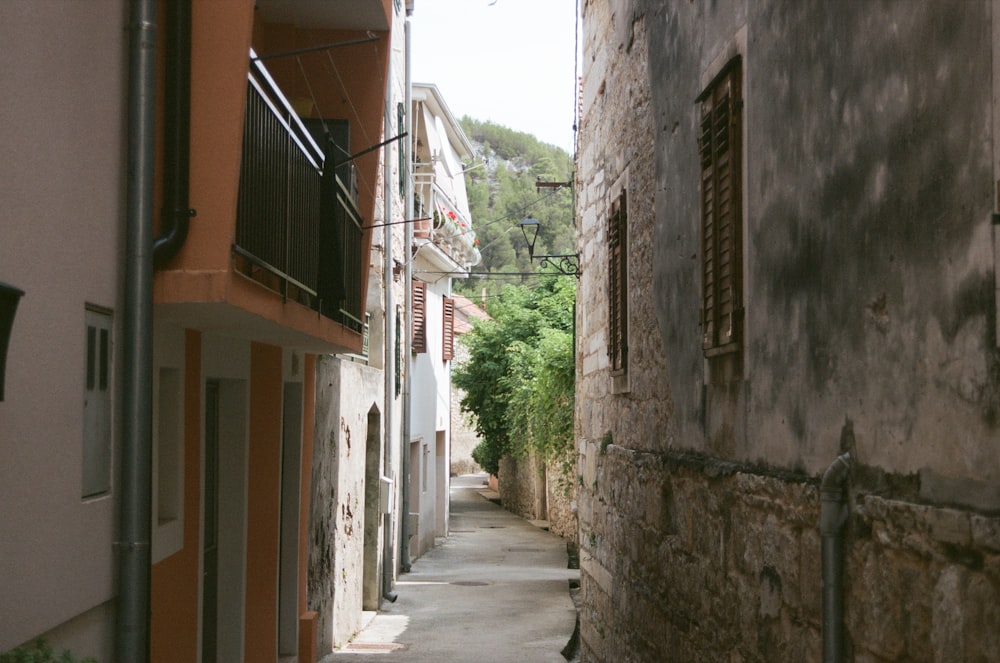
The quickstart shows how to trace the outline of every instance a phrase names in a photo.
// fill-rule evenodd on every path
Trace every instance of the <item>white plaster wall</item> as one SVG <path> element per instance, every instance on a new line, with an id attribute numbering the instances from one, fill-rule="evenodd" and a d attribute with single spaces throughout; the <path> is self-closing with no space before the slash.
<path id="1" fill-rule="evenodd" d="M 113 341 L 119 341 L 122 318 L 120 288 L 124 180 L 125 74 L 125 4 L 118 0 L 66 3 L 53 0 L 8 0 L 0 4 L 0 94 L 3 100 L 0 136 L 0 279 L 25 291 L 15 322 L 8 355 L 5 399 L 0 405 L 0 596 L 0 651 L 6 650 L 108 602 L 113 594 L 117 475 L 113 467 L 111 495 L 81 500 L 85 308 L 88 303 L 114 310 Z M 98 618 L 86 621 L 77 642 L 83 643 L 77 655 L 105 656 L 107 611 L 97 611 Z M 112 393 L 117 394 L 121 363 L 120 343 L 114 343 Z"/>
<path id="2" fill-rule="evenodd" d="M 173 325 L 154 323 L 153 390 L 152 402 L 153 412 L 152 432 L 153 436 L 152 539 L 152 563 L 156 563 L 183 548 L 184 424 L 185 346 L 185 330 Z M 162 380 L 164 369 L 175 372 L 179 383 L 175 392 L 170 395 Z M 171 520 L 160 520 L 159 515 L 161 508 L 161 500 L 173 502 L 169 505 L 163 504 L 164 509 L 172 509 L 177 516 Z M 169 497 L 161 488 L 161 483 L 176 481 L 177 494 Z M 173 427 L 161 425 L 172 416 L 177 424 Z M 167 468 L 168 464 L 174 464 L 174 468 Z"/>
<path id="3" fill-rule="evenodd" d="M 427 352 L 412 355 L 413 375 L 411 386 L 411 442 L 421 439 L 420 466 L 411 466 L 411 482 L 416 483 L 419 494 L 419 505 L 410 504 L 410 512 L 419 514 L 417 531 L 411 531 L 410 551 L 411 557 L 418 557 L 433 547 L 435 534 L 446 535 L 440 525 L 447 522 L 448 501 L 440 497 L 447 496 L 450 483 L 449 471 L 438 471 L 449 466 L 447 439 L 451 416 L 450 379 L 450 362 L 443 361 L 443 297 L 450 294 L 450 280 L 442 279 L 427 285 L 426 311 Z M 439 456 L 436 441 L 440 430 L 446 435 L 443 464 Z M 427 475 L 426 492 L 424 488 L 424 471 Z M 445 514 L 437 513 L 443 505 Z"/>

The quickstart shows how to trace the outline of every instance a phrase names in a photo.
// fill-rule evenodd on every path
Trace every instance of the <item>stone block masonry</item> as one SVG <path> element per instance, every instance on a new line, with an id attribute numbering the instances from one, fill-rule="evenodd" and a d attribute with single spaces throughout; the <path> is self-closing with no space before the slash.
<path id="1" fill-rule="evenodd" d="M 593 504 L 581 517 L 581 563 L 582 583 L 581 642 L 584 661 L 660 661 L 668 652 L 677 661 L 819 661 L 822 632 L 818 478 L 678 452 L 648 453 L 586 441 L 584 464 L 594 466 L 594 481 L 581 487 L 581 503 Z M 854 490 L 851 497 L 851 516 L 845 530 L 845 648 L 851 661 L 989 661 L 1000 648 L 1000 594 L 1000 518 L 977 513 L 890 499 Z"/>

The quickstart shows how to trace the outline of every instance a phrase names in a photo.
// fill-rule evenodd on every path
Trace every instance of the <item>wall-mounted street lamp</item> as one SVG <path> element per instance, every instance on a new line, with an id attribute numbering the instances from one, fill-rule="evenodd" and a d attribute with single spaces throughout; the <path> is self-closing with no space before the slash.
<path id="1" fill-rule="evenodd" d="M 573 275 L 579 279 L 581 273 L 579 265 L 579 254 L 562 254 L 534 255 L 534 248 L 540 224 L 538 220 L 532 217 L 527 217 L 518 223 L 527 244 L 530 260 L 539 259 L 541 267 L 550 267 L 565 275 Z"/>

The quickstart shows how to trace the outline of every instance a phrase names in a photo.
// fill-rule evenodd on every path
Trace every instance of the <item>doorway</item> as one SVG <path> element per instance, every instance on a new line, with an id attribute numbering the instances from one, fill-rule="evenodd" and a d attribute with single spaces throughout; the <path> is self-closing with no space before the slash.
<path id="1" fill-rule="evenodd" d="M 210 379 L 205 382 L 202 541 L 201 663 L 213 663 L 243 660 L 245 577 L 245 544 L 247 453 L 247 404 L 246 381 Z"/>
<path id="2" fill-rule="evenodd" d="M 380 609 L 379 536 L 382 518 L 382 506 L 380 502 L 381 484 L 380 479 L 384 472 L 381 454 L 381 417 L 378 409 L 374 405 L 368 413 L 366 445 L 366 455 L 364 485 L 365 506 L 364 513 L 364 537 L 362 603 L 363 610 L 376 611 Z"/>

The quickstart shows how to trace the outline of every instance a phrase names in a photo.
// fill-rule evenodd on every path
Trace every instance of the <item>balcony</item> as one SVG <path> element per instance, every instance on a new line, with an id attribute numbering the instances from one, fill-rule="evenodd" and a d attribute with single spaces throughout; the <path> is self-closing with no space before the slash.
<path id="1" fill-rule="evenodd" d="M 415 223 L 414 232 L 416 240 L 428 240 L 465 271 L 479 263 L 481 257 L 477 247 L 477 240 L 470 221 L 457 204 L 455 204 L 436 181 L 434 172 L 414 172 L 415 204 L 416 217 L 427 220 Z"/>
<path id="2" fill-rule="evenodd" d="M 283 300 L 297 302 L 355 332 L 363 332 L 362 277 L 363 228 L 352 183 L 353 163 L 338 163 L 326 156 L 344 152 L 329 145 L 326 150 L 319 147 L 261 62 L 251 59 L 242 147 L 235 239 L 232 248 L 234 270 L 282 295 Z"/>

